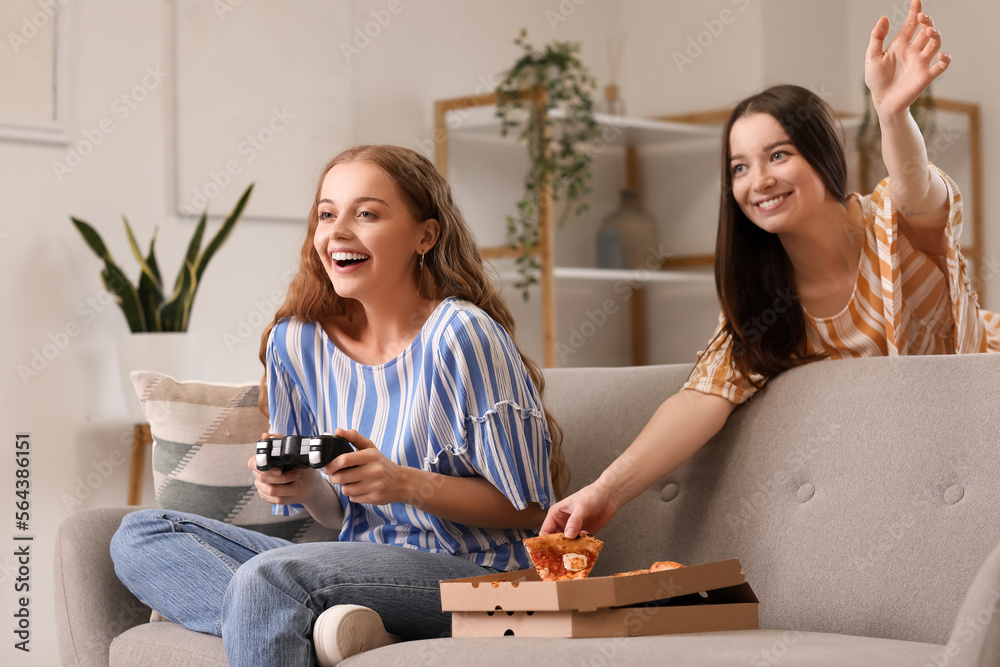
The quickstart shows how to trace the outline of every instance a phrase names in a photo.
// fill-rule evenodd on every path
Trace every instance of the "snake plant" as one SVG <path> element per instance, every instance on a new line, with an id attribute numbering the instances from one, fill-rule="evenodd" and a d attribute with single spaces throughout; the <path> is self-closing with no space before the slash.
<path id="1" fill-rule="evenodd" d="M 183 332 L 187 330 L 192 305 L 203 274 L 210 260 L 227 239 L 240 218 L 253 188 L 252 183 L 245 191 L 218 231 L 202 250 L 201 246 L 207 220 L 207 212 L 202 214 L 173 287 L 169 294 L 165 290 L 155 253 L 156 230 L 150 242 L 148 252 L 143 256 L 127 218 L 123 215 L 124 224 L 130 247 L 141 269 L 137 284 L 133 285 L 117 263 L 112 258 L 99 233 L 87 222 L 71 216 L 72 221 L 87 244 L 104 263 L 101 275 L 104 286 L 115 298 L 125 316 L 131 332 Z"/>

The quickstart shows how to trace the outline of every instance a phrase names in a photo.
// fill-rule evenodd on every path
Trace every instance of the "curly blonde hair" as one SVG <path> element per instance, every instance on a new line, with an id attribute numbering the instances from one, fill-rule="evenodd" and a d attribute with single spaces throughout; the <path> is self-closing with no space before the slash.
<path id="1" fill-rule="evenodd" d="M 436 245 L 424 255 L 423 270 L 417 269 L 416 280 L 419 297 L 434 301 L 451 297 L 470 302 L 484 311 L 516 341 L 514 319 L 496 284 L 489 275 L 464 216 L 454 202 L 450 186 L 427 158 L 412 150 L 390 145 L 361 145 L 343 151 L 326 165 L 320 177 L 315 199 L 309 214 L 306 235 L 300 253 L 300 266 L 290 284 L 284 301 L 262 334 L 259 355 L 261 362 L 266 365 L 266 347 L 271 330 L 282 318 L 295 317 L 310 321 L 321 321 L 330 316 L 350 314 L 358 305 L 357 301 L 337 295 L 313 244 L 313 239 L 318 223 L 318 205 L 325 176 L 336 165 L 349 162 L 365 162 L 382 170 L 398 187 L 415 221 L 434 219 L 439 222 L 440 234 Z M 562 451 L 562 429 L 546 409 L 545 416 L 551 439 L 551 466 L 552 480 L 558 496 L 563 496 L 568 475 Z M 543 395 L 545 382 L 540 367 L 518 348 L 519 355 L 539 393 Z M 266 372 L 261 381 L 260 408 L 267 415 Z"/>

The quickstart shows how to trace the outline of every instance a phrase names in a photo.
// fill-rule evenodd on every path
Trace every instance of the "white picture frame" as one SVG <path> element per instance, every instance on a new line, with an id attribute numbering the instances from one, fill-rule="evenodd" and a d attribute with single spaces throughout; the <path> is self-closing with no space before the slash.
<path id="1" fill-rule="evenodd" d="M 0 7 L 0 24 L 5 25 L 4 37 L 8 48 L 0 49 L 0 89 L 3 93 L 0 103 L 0 140 L 69 144 L 70 76 L 70 52 L 73 6 L 56 2 L 42 4 L 31 0 L 5 0 Z"/>
<path id="2" fill-rule="evenodd" d="M 173 54 L 176 208 L 184 218 L 196 218 L 206 210 L 213 216 L 226 215 L 248 184 L 256 184 L 244 217 L 271 220 L 305 221 L 313 199 L 318 176 L 328 160 L 353 142 L 353 81 L 350 66 L 338 47 L 350 35 L 351 3 L 322 0 L 243 1 L 175 0 Z"/>

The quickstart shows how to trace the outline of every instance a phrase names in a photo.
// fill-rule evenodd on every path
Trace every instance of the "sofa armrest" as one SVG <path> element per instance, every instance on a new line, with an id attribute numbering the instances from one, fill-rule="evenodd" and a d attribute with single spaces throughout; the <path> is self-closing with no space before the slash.
<path id="1" fill-rule="evenodd" d="M 958 614 L 948 643 L 935 657 L 938 664 L 960 667 L 983 667 L 987 665 L 1000 665 L 1000 598 L 1000 544 L 988 557 L 973 581 Z"/>
<path id="2" fill-rule="evenodd" d="M 83 510 L 68 516 L 59 527 L 55 541 L 54 576 L 56 627 L 62 664 L 68 667 L 108 667 L 110 642 L 125 630 L 148 621 L 151 610 L 137 599 L 117 578 L 109 550 L 110 541 L 125 515 L 140 508 L 134 507 L 114 507 Z"/>

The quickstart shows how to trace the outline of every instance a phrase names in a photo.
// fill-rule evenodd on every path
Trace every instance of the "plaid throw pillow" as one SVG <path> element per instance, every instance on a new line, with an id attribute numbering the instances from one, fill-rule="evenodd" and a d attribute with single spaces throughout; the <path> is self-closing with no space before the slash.
<path id="1" fill-rule="evenodd" d="M 151 371 L 133 371 L 131 377 L 148 422 L 154 442 L 152 457 L 156 499 L 159 507 L 176 511 L 190 512 L 296 542 L 337 540 L 337 532 L 318 524 L 305 512 L 295 516 L 276 516 L 271 514 L 271 504 L 261 499 L 253 483 L 253 475 L 246 463 L 255 452 L 258 439 L 270 426 L 258 407 L 259 386 L 255 383 L 231 384 L 195 382 L 179 382 L 164 374 Z"/>

